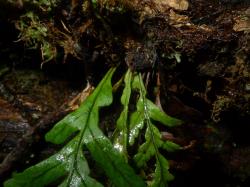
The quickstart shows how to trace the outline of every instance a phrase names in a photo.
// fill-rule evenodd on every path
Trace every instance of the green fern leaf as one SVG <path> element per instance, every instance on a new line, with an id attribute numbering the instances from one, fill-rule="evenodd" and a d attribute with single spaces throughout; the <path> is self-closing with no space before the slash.
<path id="1" fill-rule="evenodd" d="M 113 146 L 111 142 L 104 135 L 98 126 L 99 118 L 99 108 L 103 106 L 109 106 L 112 102 L 112 90 L 111 79 L 115 69 L 112 68 L 106 75 L 95 90 L 92 95 L 88 97 L 79 109 L 65 117 L 64 119 L 57 123 L 54 127 L 46 136 L 46 140 L 58 144 L 62 143 L 69 139 L 73 134 L 76 134 L 74 138 L 56 154 L 44 161 L 27 169 L 22 173 L 14 175 L 13 178 L 5 182 L 5 187 L 30 186 L 34 186 L 41 187 L 56 181 L 59 179 L 64 179 L 60 186 L 92 187 L 93 186 L 103 186 L 99 183 L 90 177 L 88 165 L 82 151 L 84 145 L 88 148 L 93 158 L 105 172 L 106 174 L 115 186 L 133 186 L 138 187 L 145 186 L 144 182 L 136 175 L 133 170 L 124 160 Z"/>
<path id="2" fill-rule="evenodd" d="M 127 159 L 127 152 L 128 134 L 128 125 L 129 121 L 128 121 L 129 103 L 131 92 L 132 74 L 133 73 L 129 70 L 128 70 L 125 76 L 124 80 L 125 84 L 125 89 L 124 87 L 123 93 L 121 97 L 121 102 L 123 106 L 123 110 L 120 115 L 120 116 L 117 121 L 117 126 L 116 130 L 114 134 L 115 142 L 115 146 L 118 150 L 124 154 L 125 159 Z"/>
<path id="3" fill-rule="evenodd" d="M 62 120 L 55 125 L 51 131 L 46 134 L 46 140 L 56 144 L 60 144 L 66 141 L 73 132 L 80 131 L 81 138 L 88 142 L 88 141 L 92 141 L 94 137 L 103 136 L 102 132 L 99 130 L 98 126 L 99 120 L 98 111 L 100 107 L 107 106 L 112 103 L 112 91 L 111 78 L 114 72 L 114 69 L 111 69 L 103 79 L 95 90 L 81 105 L 77 110 L 68 115 Z M 93 136 L 92 132 L 95 132 L 95 136 Z"/>
<path id="4" fill-rule="evenodd" d="M 151 101 L 147 99 L 146 100 L 146 104 L 148 109 L 149 117 L 154 120 L 159 122 L 169 127 L 172 127 L 182 124 L 182 121 L 178 119 L 168 116 L 167 114 L 160 110 L 160 108 Z"/>
<path id="5" fill-rule="evenodd" d="M 146 98 L 146 90 L 144 86 L 140 82 L 139 75 L 135 76 L 133 81 L 132 88 L 135 90 L 139 90 L 140 94 L 140 96 L 137 103 L 137 110 L 132 114 L 130 118 L 129 137 L 129 145 L 133 145 L 141 130 L 144 126 L 144 123 L 146 118 L 154 120 L 159 122 L 169 127 L 173 127 L 182 124 L 182 121 L 178 119 L 169 116 L 158 108 L 155 104 Z M 147 116 L 145 119 L 145 105 L 147 109 Z"/>
<path id="6" fill-rule="evenodd" d="M 168 182 L 173 180 L 174 178 L 174 177 L 169 171 L 169 164 L 166 158 L 159 154 L 156 163 L 156 167 L 154 176 L 154 180 L 153 180 L 151 185 L 149 186 L 156 187 L 166 187 L 168 186 Z"/>
<path id="7" fill-rule="evenodd" d="M 130 117 L 129 130 L 130 128 L 129 135 L 129 144 L 132 145 L 134 144 L 135 140 L 138 136 L 141 130 L 142 128 L 143 130 L 144 124 L 144 116 L 142 108 L 138 107 L 138 102 L 137 105 L 137 110 L 133 113 L 132 113 Z"/>
<path id="8" fill-rule="evenodd" d="M 145 122 L 146 126 L 145 141 L 139 148 L 138 153 L 134 157 L 135 162 L 140 169 L 146 166 L 148 161 L 153 157 L 155 157 L 156 163 L 156 168 L 154 176 L 150 186 L 156 186 L 154 187 L 163 186 L 167 186 L 169 181 L 173 178 L 169 171 L 168 161 L 160 153 L 159 148 L 163 148 L 167 150 L 172 150 L 180 148 L 176 144 L 168 142 L 167 143 L 162 140 L 160 131 L 158 129 L 151 121 L 154 120 L 160 122 L 168 127 L 172 127 L 178 125 L 182 123 L 182 121 L 171 117 L 164 113 L 154 104 L 146 98 L 146 90 L 143 83 L 140 73 L 134 80 L 133 87 L 139 90 L 140 95 L 137 104 L 137 110 L 135 115 L 142 118 L 141 120 L 136 120 L 141 122 Z M 134 124 L 133 127 L 137 127 Z M 139 134 L 138 132 L 135 134 Z M 135 139 L 135 137 L 132 138 Z"/>
<path id="9" fill-rule="evenodd" d="M 152 124 L 149 125 L 146 130 L 145 137 L 146 142 L 140 146 L 138 152 L 135 156 L 134 158 L 136 162 L 139 167 L 145 166 L 147 161 L 152 157 L 157 154 L 158 154 L 158 149 L 163 143 L 163 141 L 161 139 L 161 135 L 158 129 Z"/>
<path id="10" fill-rule="evenodd" d="M 169 141 L 166 141 L 162 144 L 161 148 L 162 148 L 169 152 L 173 152 L 181 149 L 181 146 L 173 142 Z"/>
<path id="11" fill-rule="evenodd" d="M 65 178 L 61 185 L 62 186 L 68 186 L 72 185 L 77 186 L 90 186 L 101 187 L 102 185 L 93 179 L 88 176 L 90 171 L 84 155 L 80 152 L 77 158 L 77 164 L 76 172 L 70 177 L 75 180 L 68 181 L 69 177 L 68 173 L 72 170 L 74 170 L 74 160 L 75 162 L 74 153 L 74 147 L 77 146 L 78 141 L 79 137 L 76 137 L 68 143 L 61 151 L 47 159 L 39 163 L 38 164 L 27 169 L 22 173 L 14 174 L 13 178 L 5 182 L 4 185 L 6 187 L 35 187 L 33 186 L 40 187 L 46 186 L 49 184 L 56 181 L 61 178 L 65 176 Z"/>

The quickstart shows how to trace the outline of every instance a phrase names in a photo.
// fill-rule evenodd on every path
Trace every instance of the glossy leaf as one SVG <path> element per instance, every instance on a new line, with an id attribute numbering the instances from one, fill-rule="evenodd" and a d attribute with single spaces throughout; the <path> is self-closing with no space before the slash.
<path id="1" fill-rule="evenodd" d="M 174 126 L 182 124 L 182 121 L 178 119 L 171 117 L 159 109 L 159 107 L 152 102 L 146 98 L 146 91 L 145 86 L 141 85 L 139 75 L 138 75 L 134 77 L 132 87 L 135 90 L 139 90 L 140 94 L 139 98 L 137 102 L 137 110 L 132 114 L 130 119 L 129 144 L 133 145 L 141 130 L 144 126 L 145 116 L 145 107 L 146 105 L 148 118 L 159 122 L 169 127 L 174 127 Z"/>
<path id="2" fill-rule="evenodd" d="M 132 145 L 134 144 L 135 140 L 138 136 L 141 130 L 143 129 L 144 125 L 144 114 L 142 108 L 138 108 L 138 107 L 137 105 L 137 110 L 133 113 L 132 114 L 130 117 L 129 130 L 130 128 L 129 135 L 129 144 Z"/>
<path id="3" fill-rule="evenodd" d="M 85 158 L 81 151 L 77 158 L 77 164 L 78 162 L 77 168 L 73 168 L 76 161 L 74 157 L 74 147 L 78 144 L 79 137 L 77 136 L 72 140 L 60 151 L 56 154 L 45 160 L 39 163 L 38 164 L 27 169 L 22 173 L 14 174 L 13 178 L 5 182 L 4 185 L 6 187 L 34 187 L 34 186 L 38 187 L 42 187 L 47 185 L 61 178 L 64 178 L 64 180 L 61 184 L 61 186 L 88 186 L 101 187 L 102 185 L 92 178 L 88 176 L 89 174 L 89 168 Z M 71 174 L 73 175 L 68 175 L 72 170 L 76 171 Z M 84 180 L 84 185 L 80 183 Z M 69 180 L 70 176 L 73 179 Z"/>
<path id="4" fill-rule="evenodd" d="M 96 139 L 95 142 L 91 142 L 87 145 L 90 151 L 92 156 L 103 170 L 105 171 L 107 175 L 117 187 L 121 186 L 128 187 L 145 187 L 145 183 L 143 182 L 141 178 L 134 174 L 134 172 L 132 168 L 127 165 L 127 164 L 116 149 L 114 149 L 112 145 L 107 138 L 103 139 Z"/>
<path id="5" fill-rule="evenodd" d="M 98 126 L 99 120 L 99 107 L 106 106 L 112 103 L 112 90 L 111 79 L 115 69 L 111 69 L 106 75 L 95 90 L 92 95 L 88 97 L 80 107 L 75 111 L 56 124 L 52 130 L 46 135 L 46 140 L 57 144 L 65 142 L 74 135 L 76 136 L 59 152 L 48 159 L 32 167 L 27 169 L 22 173 L 14 175 L 13 178 L 5 183 L 5 187 L 28 186 L 44 186 L 60 179 L 64 180 L 63 181 L 60 186 L 89 187 L 102 185 L 89 176 L 89 170 L 87 162 L 84 157 L 82 150 L 84 145 L 88 148 L 93 158 L 105 172 L 112 183 L 116 186 L 133 186 L 138 187 L 145 186 L 143 181 L 136 175 L 133 170 L 123 159 L 111 143 L 104 135 Z"/>
<path id="6" fill-rule="evenodd" d="M 182 121 L 178 119 L 171 117 L 165 113 L 160 110 L 160 108 L 151 101 L 147 99 L 146 100 L 150 118 L 163 124 L 169 127 L 172 127 L 182 124 Z"/>
<path id="7" fill-rule="evenodd" d="M 111 69 L 103 79 L 95 90 L 81 105 L 77 110 L 68 115 L 62 120 L 56 124 L 50 132 L 46 134 L 46 140 L 56 144 L 60 144 L 66 141 L 73 132 L 80 131 L 82 137 L 85 136 L 86 141 L 92 141 L 93 136 L 90 134 L 89 130 L 94 130 L 98 129 L 99 118 L 98 113 L 99 107 L 107 106 L 112 103 L 112 91 L 111 78 L 114 72 L 114 69 Z M 101 132 L 98 136 L 102 136 Z M 97 134 L 94 135 L 97 136 Z"/>
<path id="8" fill-rule="evenodd" d="M 118 134 L 120 135 L 114 135 L 117 136 L 115 139 L 115 146 L 119 151 L 123 153 L 125 158 L 127 159 L 127 152 L 128 134 L 128 126 L 129 120 L 128 120 L 129 104 L 131 92 L 132 74 L 132 73 L 129 69 L 126 74 L 124 79 L 125 85 L 122 96 L 121 97 L 121 102 L 123 106 L 123 110 L 120 115 L 120 116 L 117 121 L 117 127 L 116 132 L 120 133 Z"/>
<path id="9" fill-rule="evenodd" d="M 156 163 L 156 168 L 154 176 L 150 186 L 160 187 L 167 186 L 169 181 L 173 178 L 169 171 L 169 167 L 167 159 L 162 156 L 159 150 L 161 147 L 167 150 L 173 150 L 179 148 L 176 144 L 168 142 L 164 142 L 161 138 L 161 134 L 158 129 L 154 124 L 153 126 L 152 120 L 158 121 L 167 126 L 170 127 L 181 124 L 181 121 L 177 119 L 171 117 L 162 112 L 158 107 L 146 98 L 146 91 L 142 81 L 141 75 L 139 75 L 137 79 L 136 77 L 133 86 L 138 89 L 140 94 L 139 99 L 137 103 L 137 114 L 142 114 L 136 116 L 143 118 L 143 122 L 144 122 L 146 126 L 145 141 L 139 148 L 138 153 L 134 157 L 135 162 L 140 169 L 146 166 L 148 161 L 153 157 L 155 157 Z M 138 122 L 142 122 L 142 118 L 141 121 L 137 119 Z M 136 125 L 132 126 L 136 128 Z M 135 134 L 139 134 L 138 132 Z M 132 138 L 135 139 L 135 137 Z"/>
<path id="10" fill-rule="evenodd" d="M 136 105 L 136 111 L 130 116 L 129 133 L 129 144 L 132 145 L 134 144 L 135 140 L 138 136 L 141 130 L 142 128 L 143 130 L 145 120 L 144 115 L 143 103 L 142 94 L 140 94 L 139 98 Z M 141 89 L 140 88 L 139 75 L 135 75 L 133 79 L 132 85 L 132 89 L 137 91 Z M 144 87 L 142 87 L 144 95 L 146 95 L 146 91 Z"/>

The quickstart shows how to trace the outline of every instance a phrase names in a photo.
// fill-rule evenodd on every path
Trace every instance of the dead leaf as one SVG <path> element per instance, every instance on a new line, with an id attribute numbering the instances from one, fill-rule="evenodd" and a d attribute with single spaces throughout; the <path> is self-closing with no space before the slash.
<path id="1" fill-rule="evenodd" d="M 247 9 L 247 10 L 243 12 L 243 14 L 236 18 L 235 19 L 235 23 L 233 27 L 233 30 L 237 32 L 244 31 L 249 32 L 250 30 L 250 8 Z"/>
<path id="2" fill-rule="evenodd" d="M 172 8 L 176 9 L 177 10 L 187 10 L 189 6 L 189 4 L 187 0 L 164 0 L 166 1 L 159 0 L 163 3 L 166 4 Z"/>
<path id="3" fill-rule="evenodd" d="M 175 11 L 171 10 L 170 11 L 169 15 L 170 25 L 172 25 L 176 27 L 180 27 L 184 25 L 190 25 L 189 18 L 190 17 L 186 16 L 175 13 Z"/>
<path id="4" fill-rule="evenodd" d="M 68 103 L 68 106 L 69 110 L 77 110 L 75 109 L 79 108 L 80 104 L 93 92 L 94 88 L 88 81 L 87 85 L 83 91 L 81 92 Z"/>
<path id="5" fill-rule="evenodd" d="M 250 20 L 246 19 L 247 20 L 238 19 L 240 20 L 236 20 L 236 22 L 233 27 L 233 30 L 237 32 L 244 31 L 248 31 L 249 33 L 250 29 Z"/>

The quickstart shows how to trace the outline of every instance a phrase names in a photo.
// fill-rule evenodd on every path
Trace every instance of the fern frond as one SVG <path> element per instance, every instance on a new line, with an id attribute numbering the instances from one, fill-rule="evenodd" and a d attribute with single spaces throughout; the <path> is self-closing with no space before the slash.
<path id="1" fill-rule="evenodd" d="M 21 186 L 34 187 L 32 186 L 41 187 L 57 181 L 59 179 L 63 179 L 59 186 L 90 187 L 96 186 L 99 187 L 103 185 L 89 176 L 90 171 L 86 160 L 83 153 L 83 146 L 85 146 L 89 151 L 94 160 L 106 174 L 115 186 L 130 186 L 141 187 L 145 185 L 141 178 L 137 176 L 133 170 L 124 160 L 119 153 L 113 146 L 109 139 L 101 131 L 98 126 L 99 122 L 99 108 L 105 106 L 112 104 L 112 90 L 111 79 L 115 69 L 111 68 L 92 94 L 83 102 L 79 109 L 65 117 L 64 119 L 57 123 L 54 127 L 46 136 L 46 140 L 58 144 L 63 143 L 70 138 L 72 138 L 67 145 L 63 147 L 61 151 L 38 164 L 27 169 L 23 172 L 15 175 L 9 180 L 4 183 L 4 187 L 14 187 Z M 75 135 L 72 139 L 73 133 Z"/>

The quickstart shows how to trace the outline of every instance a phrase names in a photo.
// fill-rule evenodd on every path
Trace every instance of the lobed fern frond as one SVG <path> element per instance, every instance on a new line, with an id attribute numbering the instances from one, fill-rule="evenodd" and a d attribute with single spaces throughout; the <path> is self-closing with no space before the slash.
<path id="1" fill-rule="evenodd" d="M 116 68 L 111 68 L 94 91 L 81 105 L 77 110 L 68 115 L 54 126 L 45 136 L 46 140 L 55 144 L 61 144 L 68 142 L 60 151 L 47 159 L 25 170 L 21 173 L 14 174 L 12 178 L 3 183 L 5 187 L 15 187 L 21 186 L 34 187 L 32 186 L 40 187 L 55 184 L 60 186 L 89 187 L 99 187 L 106 186 L 96 179 L 90 174 L 91 170 L 83 150 L 88 150 L 92 158 L 108 178 L 111 185 L 118 186 L 127 187 L 131 186 L 136 187 L 142 187 L 146 186 L 145 182 L 137 175 L 132 167 L 128 164 L 132 156 L 139 169 L 143 170 L 151 158 L 155 157 L 155 170 L 153 180 L 147 182 L 151 186 L 159 187 L 167 186 L 168 182 L 173 179 L 173 175 L 169 171 L 169 165 L 167 160 L 159 151 L 160 148 L 170 151 L 178 150 L 181 147 L 170 141 L 164 142 L 161 138 L 161 134 L 158 128 L 154 125 L 152 121 L 160 122 L 168 127 L 172 127 L 181 124 L 180 120 L 170 117 L 159 109 L 156 105 L 146 98 L 146 91 L 140 74 L 133 73 L 129 69 L 124 78 L 125 86 L 121 98 L 123 109 L 117 121 L 117 126 L 113 138 L 114 142 L 107 138 L 99 127 L 99 110 L 101 107 L 108 106 L 113 102 L 111 79 Z M 134 144 L 145 126 L 146 131 L 145 134 L 145 142 L 141 142 L 137 141 L 140 145 L 136 154 L 128 156 L 128 148 Z M 139 97 L 136 104 L 136 110 L 131 115 L 129 108 L 132 92 L 139 92 Z"/>

